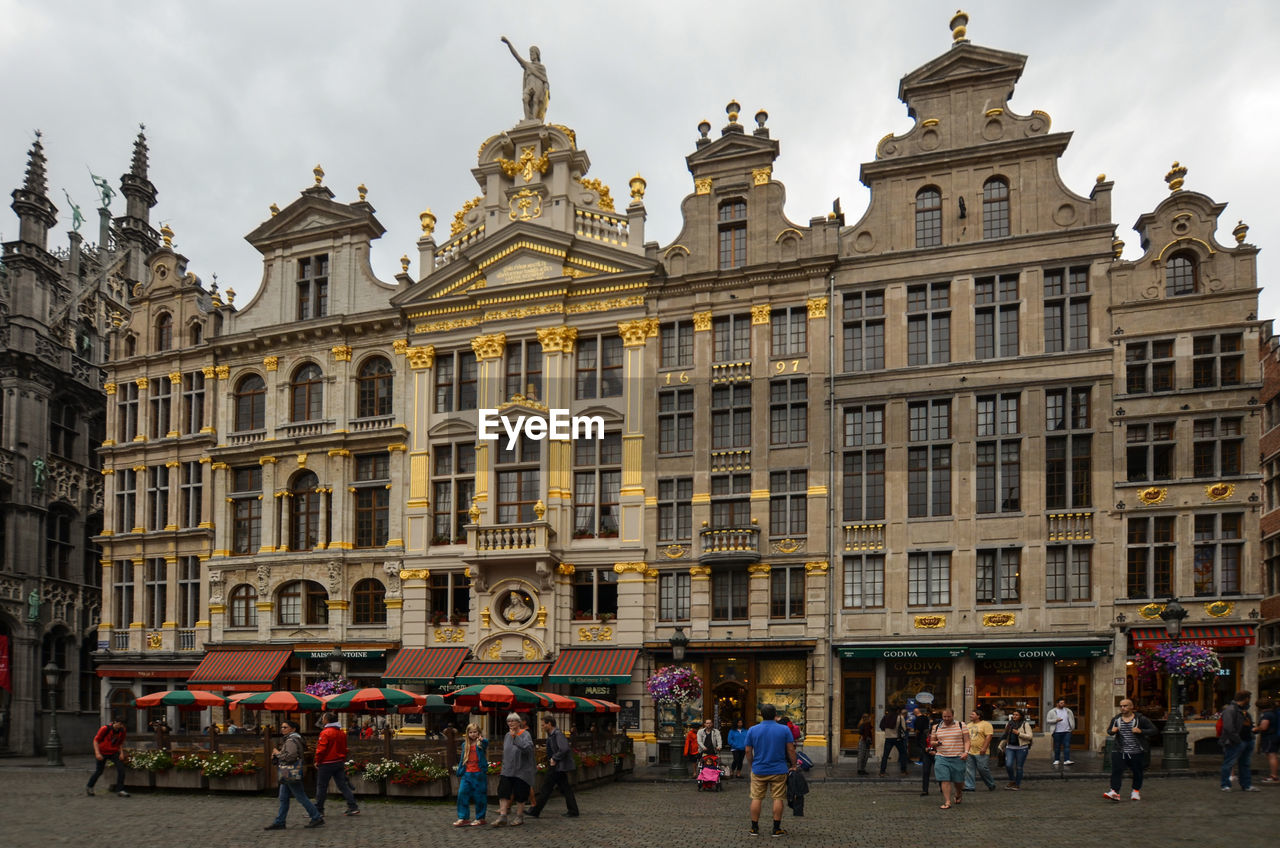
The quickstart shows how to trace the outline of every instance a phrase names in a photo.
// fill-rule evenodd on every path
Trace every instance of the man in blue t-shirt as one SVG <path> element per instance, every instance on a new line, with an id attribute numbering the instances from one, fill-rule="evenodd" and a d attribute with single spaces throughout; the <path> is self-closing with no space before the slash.
<path id="1" fill-rule="evenodd" d="M 776 708 L 771 704 L 764 704 L 760 711 L 761 721 L 749 729 L 746 735 L 745 760 L 751 771 L 750 795 L 751 835 L 759 836 L 759 819 L 763 799 L 767 796 L 772 798 L 773 836 L 785 835 L 780 825 L 787 788 L 787 776 L 796 766 L 795 741 L 790 729 L 776 721 Z"/>

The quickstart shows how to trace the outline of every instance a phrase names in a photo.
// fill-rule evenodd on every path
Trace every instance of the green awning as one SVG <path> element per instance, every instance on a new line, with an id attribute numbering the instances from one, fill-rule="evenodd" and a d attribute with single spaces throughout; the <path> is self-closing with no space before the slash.
<path id="1" fill-rule="evenodd" d="M 1061 659 L 1094 658 L 1106 656 L 1111 648 L 1112 642 L 1094 642 L 1094 643 L 1063 645 L 1031 645 L 987 647 L 971 647 L 970 652 L 975 659 Z"/>
<path id="2" fill-rule="evenodd" d="M 837 653 L 841 659 L 862 658 L 907 659 L 918 658 L 934 658 L 938 657 L 955 658 L 963 656 L 969 649 L 964 646 L 858 646 L 854 647 L 837 647 Z"/>

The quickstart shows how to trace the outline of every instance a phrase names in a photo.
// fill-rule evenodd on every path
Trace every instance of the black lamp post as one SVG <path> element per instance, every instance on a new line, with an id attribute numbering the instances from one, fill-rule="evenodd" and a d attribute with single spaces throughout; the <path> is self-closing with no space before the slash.
<path id="1" fill-rule="evenodd" d="M 64 671 L 51 661 L 42 670 L 45 684 L 49 694 L 50 730 L 45 747 L 47 754 L 47 766 L 58 767 L 63 767 L 62 752 L 62 744 L 57 727 L 57 694 Z"/>
<path id="2" fill-rule="evenodd" d="M 677 626 L 668 640 L 672 647 L 672 654 L 674 662 L 680 662 L 684 660 L 686 649 L 690 640 L 681 627 Z"/>
<path id="3" fill-rule="evenodd" d="M 335 645 L 326 660 L 327 668 L 330 679 L 338 679 L 342 674 L 344 663 L 344 658 L 340 646 Z"/>
<path id="4" fill-rule="evenodd" d="M 672 745 L 670 767 L 670 777 L 677 779 L 684 779 L 689 776 L 683 760 L 683 702 L 676 702 L 676 725 Z M 684 660 L 690 639 L 678 625 L 668 640 L 671 646 L 673 661 L 678 663 Z"/>
<path id="5" fill-rule="evenodd" d="M 1183 705 L 1185 701 L 1185 683 L 1182 677 L 1170 675 L 1171 693 L 1171 710 L 1163 732 L 1163 742 L 1164 748 L 1162 765 L 1165 770 L 1184 770 L 1190 767 L 1187 752 L 1187 733 L 1183 713 Z M 1183 619 L 1188 615 L 1188 611 L 1174 598 L 1170 598 L 1160 614 L 1171 640 L 1176 644 L 1180 639 Z"/>

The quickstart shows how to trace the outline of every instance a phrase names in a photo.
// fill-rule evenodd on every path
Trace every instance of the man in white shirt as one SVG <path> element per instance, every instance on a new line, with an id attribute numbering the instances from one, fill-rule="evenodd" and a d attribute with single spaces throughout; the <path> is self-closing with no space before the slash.
<path id="1" fill-rule="evenodd" d="M 1052 731 L 1054 766 L 1075 764 L 1070 758 L 1070 746 L 1071 736 L 1076 726 L 1076 719 L 1072 710 L 1066 706 L 1065 699 L 1059 698 L 1055 707 L 1047 712 L 1045 716 L 1045 725 Z"/>

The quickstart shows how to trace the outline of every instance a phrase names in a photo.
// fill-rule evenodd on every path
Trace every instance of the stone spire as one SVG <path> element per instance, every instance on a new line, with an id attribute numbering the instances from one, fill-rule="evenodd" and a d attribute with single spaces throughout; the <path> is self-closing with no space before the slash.
<path id="1" fill-rule="evenodd" d="M 148 177 L 148 148 L 145 135 L 145 125 L 139 124 L 139 131 L 135 140 L 130 171 L 121 176 L 121 192 L 127 200 L 125 214 L 115 219 L 120 239 L 138 246 L 144 255 L 156 249 L 159 243 L 158 235 L 149 223 L 149 211 L 156 205 L 158 192 Z"/>
<path id="2" fill-rule="evenodd" d="M 148 174 L 148 148 L 145 136 L 145 125 L 140 125 L 139 132 L 135 140 L 132 163 L 130 173 L 141 180 L 147 180 Z"/>
<path id="3" fill-rule="evenodd" d="M 11 207 L 20 220 L 19 241 L 38 246 L 42 250 L 47 249 L 47 235 L 50 228 L 57 224 L 57 209 L 47 196 L 46 162 L 40 133 L 37 129 L 35 139 L 29 151 L 27 167 L 23 186 L 12 192 L 13 201 Z"/>

